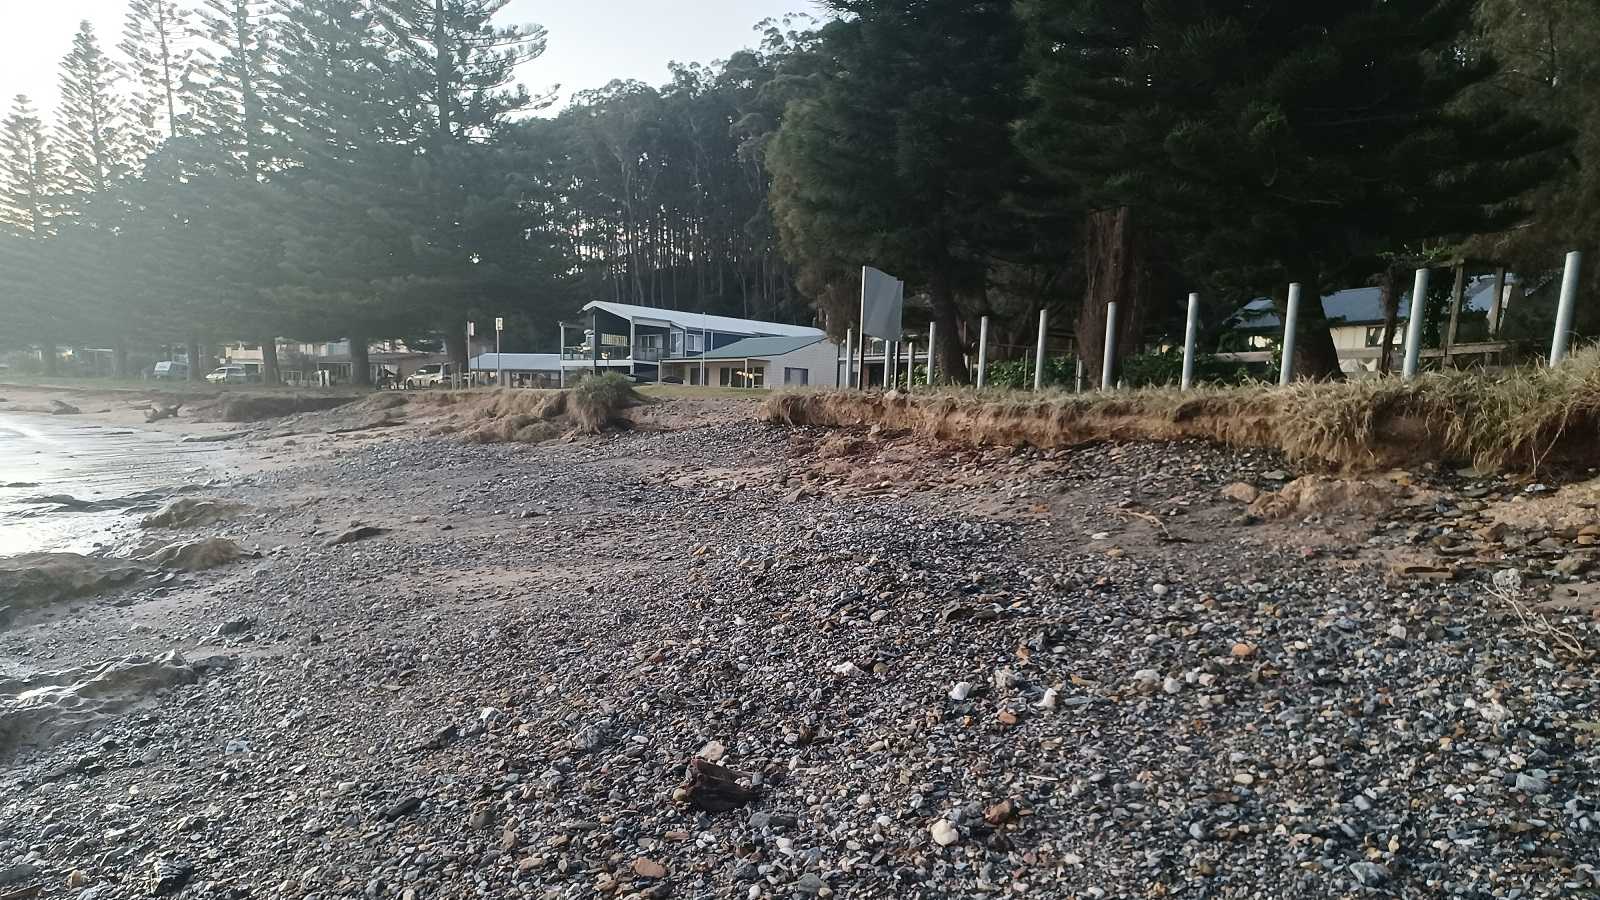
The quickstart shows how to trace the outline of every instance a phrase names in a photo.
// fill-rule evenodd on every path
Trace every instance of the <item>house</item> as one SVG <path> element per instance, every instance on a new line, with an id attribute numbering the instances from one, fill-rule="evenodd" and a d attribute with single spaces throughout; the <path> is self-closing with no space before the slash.
<path id="1" fill-rule="evenodd" d="M 487 352 L 473 357 L 469 362 L 469 368 L 475 373 L 486 373 L 491 377 L 504 373 L 506 385 L 518 387 L 556 387 L 561 383 L 562 355 L 557 353 L 509 353 Z"/>
<path id="2" fill-rule="evenodd" d="M 662 377 L 686 384 L 746 388 L 770 388 L 792 386 L 837 386 L 840 363 L 840 347 L 819 333 L 815 335 L 751 337 L 733 341 L 704 352 L 674 356 L 661 360 Z"/>
<path id="3" fill-rule="evenodd" d="M 562 370 L 569 377 L 584 371 L 617 371 L 655 381 L 663 376 L 663 360 L 684 360 L 708 350 L 721 350 L 738 341 L 761 337 L 804 338 L 825 341 L 825 333 L 818 328 L 595 300 L 582 308 L 583 319 L 577 322 L 560 322 Z"/>
<path id="4" fill-rule="evenodd" d="M 1381 350 L 1385 319 L 1380 287 L 1372 286 L 1342 290 L 1323 297 L 1323 308 L 1343 370 L 1348 373 L 1376 371 Z M 1265 349 L 1274 346 L 1282 334 L 1282 322 L 1270 298 L 1258 298 L 1236 311 L 1227 323 L 1232 329 L 1247 336 L 1251 349 Z M 1487 316 L 1493 311 L 1502 313 L 1513 300 L 1518 287 L 1514 277 L 1508 277 L 1502 304 L 1496 309 L 1494 277 L 1484 276 L 1468 279 L 1462 302 L 1462 320 Z M 1403 348 L 1406 325 L 1409 317 L 1411 292 L 1408 287 L 1400 296 L 1397 319 L 1391 347 Z"/>
<path id="5" fill-rule="evenodd" d="M 348 340 L 325 342 L 297 342 L 279 338 L 277 345 L 278 374 L 284 383 L 292 385 L 351 382 L 354 360 Z M 400 382 L 423 366 L 437 364 L 447 360 L 444 354 L 410 349 L 403 341 L 388 340 L 369 343 L 367 361 L 371 383 L 378 384 Z M 243 366 L 252 377 L 260 377 L 264 363 L 264 355 L 258 343 L 232 343 L 223 347 L 224 364 Z"/>

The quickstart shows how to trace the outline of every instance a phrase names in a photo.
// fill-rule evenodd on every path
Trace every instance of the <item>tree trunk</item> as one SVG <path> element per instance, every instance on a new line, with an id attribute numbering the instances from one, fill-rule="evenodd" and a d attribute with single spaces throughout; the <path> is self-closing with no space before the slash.
<path id="1" fill-rule="evenodd" d="M 128 366 L 128 352 L 125 338 L 120 337 L 115 340 L 113 350 L 113 374 L 115 378 L 125 379 L 130 377 Z"/>
<path id="2" fill-rule="evenodd" d="M 281 382 L 280 368 L 275 338 L 269 338 L 260 343 L 262 354 L 261 380 L 264 384 L 275 385 Z"/>
<path id="3" fill-rule="evenodd" d="M 41 343 L 41 366 L 45 376 L 54 377 L 59 373 L 58 364 L 57 347 L 53 342 L 46 341 Z"/>
<path id="4" fill-rule="evenodd" d="M 1141 336 L 1150 284 L 1147 242 L 1139 230 L 1130 207 L 1121 207 L 1090 212 L 1085 229 L 1086 292 L 1076 325 L 1079 355 L 1083 359 L 1086 376 L 1090 383 L 1097 383 L 1102 371 L 1108 303 L 1117 302 L 1116 358 L 1112 376 L 1114 384 L 1123 362 L 1137 351 Z"/>
<path id="5" fill-rule="evenodd" d="M 197 382 L 202 381 L 204 377 L 204 366 L 200 358 L 201 346 L 198 336 L 190 335 L 186 345 L 189 371 L 189 380 Z"/>
<path id="6" fill-rule="evenodd" d="M 464 374 L 468 358 L 468 351 L 465 333 L 465 326 L 464 322 L 451 333 L 447 331 L 445 342 L 450 365 L 457 375 Z"/>
<path id="7" fill-rule="evenodd" d="M 1320 286 L 1306 278 L 1302 283 L 1302 297 L 1299 309 L 1294 359 L 1294 377 L 1298 380 L 1343 381 L 1344 376 L 1321 300 Z M 1281 320 L 1287 313 L 1287 286 L 1283 292 L 1274 295 L 1274 304 Z"/>
<path id="8" fill-rule="evenodd" d="M 1384 320 L 1378 370 L 1380 374 L 1387 375 L 1392 371 L 1393 360 L 1392 346 L 1397 323 L 1400 292 L 1400 280 L 1403 275 L 1403 270 L 1393 266 L 1386 268 L 1382 278 L 1380 300 Z"/>
<path id="9" fill-rule="evenodd" d="M 370 367 L 368 340 L 363 336 L 354 335 L 349 338 L 351 361 L 351 383 L 360 386 L 370 386 L 372 382 Z"/>
<path id="10" fill-rule="evenodd" d="M 949 270 L 949 262 L 947 258 L 936 266 L 930 285 L 930 292 L 936 331 L 938 363 L 935 369 L 942 380 L 959 384 L 967 384 L 970 380 L 963 354 L 957 327 L 960 318 Z"/>

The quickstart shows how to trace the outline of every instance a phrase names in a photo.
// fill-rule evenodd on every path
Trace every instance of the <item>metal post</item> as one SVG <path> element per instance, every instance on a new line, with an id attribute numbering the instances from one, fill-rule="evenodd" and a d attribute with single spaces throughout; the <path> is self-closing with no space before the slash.
<path id="1" fill-rule="evenodd" d="M 928 345 L 926 383 L 930 386 L 934 385 L 935 374 L 936 340 L 936 323 L 929 322 Z"/>
<path id="2" fill-rule="evenodd" d="M 842 386 L 847 388 L 851 386 L 851 370 L 853 361 L 852 350 L 854 329 L 848 329 L 842 350 L 843 356 L 840 364 L 836 369 L 836 386 Z"/>
<path id="3" fill-rule="evenodd" d="M 1554 367 L 1564 360 L 1568 354 L 1575 308 L 1581 262 L 1581 252 L 1573 251 L 1566 255 L 1565 265 L 1550 357 L 1550 366 Z"/>
<path id="4" fill-rule="evenodd" d="M 1417 373 L 1430 272 L 1425 268 L 1420 268 L 1416 271 L 1414 285 L 1409 305 L 1404 358 L 1401 378 L 1406 381 L 1414 380 Z"/>
<path id="5" fill-rule="evenodd" d="M 496 317 L 495 321 L 496 333 L 496 359 L 497 369 L 496 384 L 497 388 L 505 388 L 501 337 L 503 328 L 503 317 Z"/>
<path id="6" fill-rule="evenodd" d="M 1035 361 L 1035 367 L 1033 385 L 1034 392 L 1041 391 L 1043 387 L 1043 372 L 1045 363 L 1048 319 L 1047 309 L 1041 309 L 1039 315 L 1039 321 Z"/>
<path id="7" fill-rule="evenodd" d="M 558 331 L 559 335 L 558 344 L 558 388 L 565 389 L 565 368 L 564 364 L 565 356 L 565 338 L 566 322 L 558 322 Z"/>
<path id="8" fill-rule="evenodd" d="M 465 362 L 463 370 L 459 375 L 462 382 L 462 388 L 470 387 L 472 339 L 475 335 L 475 323 L 469 320 L 466 324 L 467 338 L 466 343 Z"/>
<path id="9" fill-rule="evenodd" d="M 858 369 L 856 376 L 857 388 L 865 390 L 868 386 L 869 380 L 866 363 L 867 349 L 871 338 L 863 331 L 860 336 L 859 345 L 857 349 Z"/>
<path id="10" fill-rule="evenodd" d="M 980 320 L 980 332 L 976 384 L 977 390 L 981 390 L 985 387 L 986 378 L 989 317 L 984 315 Z"/>
<path id="11" fill-rule="evenodd" d="M 707 375 L 706 360 L 709 350 L 705 315 L 702 311 L 702 327 L 701 331 L 702 343 L 702 347 L 700 355 L 700 364 L 699 368 L 700 374 L 699 382 L 701 387 L 707 387 Z"/>
<path id="12" fill-rule="evenodd" d="M 1106 331 L 1104 341 L 1101 386 L 1101 390 L 1110 390 L 1113 385 L 1113 373 L 1115 369 L 1117 341 L 1117 305 L 1115 301 L 1109 301 L 1107 305 L 1106 322 Z"/>
<path id="13" fill-rule="evenodd" d="M 1085 375 L 1084 361 L 1080 355 L 1075 358 L 1075 364 L 1074 385 L 1076 393 L 1082 393 L 1084 389 Z"/>
<path id="14" fill-rule="evenodd" d="M 1191 292 L 1188 300 L 1180 390 L 1190 390 L 1193 385 L 1200 294 Z"/>
<path id="15" fill-rule="evenodd" d="M 909 392 L 914 386 L 914 371 L 916 355 L 915 341 L 911 341 L 907 343 L 907 353 L 908 357 L 907 368 L 907 391 Z"/>
<path id="16" fill-rule="evenodd" d="M 1298 307 L 1300 302 L 1302 287 L 1300 283 L 1292 283 L 1289 288 L 1283 325 L 1284 333 L 1281 347 L 1280 376 L 1279 384 L 1284 387 L 1290 384 L 1294 377 L 1293 360 L 1297 335 Z"/>

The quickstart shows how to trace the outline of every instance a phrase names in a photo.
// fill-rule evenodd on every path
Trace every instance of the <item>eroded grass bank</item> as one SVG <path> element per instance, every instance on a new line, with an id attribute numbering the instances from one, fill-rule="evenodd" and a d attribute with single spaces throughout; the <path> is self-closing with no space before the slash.
<path id="1" fill-rule="evenodd" d="M 1556 369 L 1524 368 L 1499 373 L 1451 372 L 1430 374 L 1408 384 L 1391 377 L 1334 384 L 1299 384 L 1286 388 L 1243 387 L 1179 392 L 1168 388 L 1104 394 L 1026 394 L 961 391 L 910 394 L 837 391 L 781 393 L 762 406 L 765 419 L 786 424 L 834 427 L 876 424 L 940 439 L 979 444 L 1061 447 L 1101 441 L 1204 439 L 1235 446 L 1277 448 L 1301 463 L 1361 470 L 1437 461 L 1500 470 L 1536 471 L 1544 467 L 1600 464 L 1600 350 L 1588 349 Z"/>

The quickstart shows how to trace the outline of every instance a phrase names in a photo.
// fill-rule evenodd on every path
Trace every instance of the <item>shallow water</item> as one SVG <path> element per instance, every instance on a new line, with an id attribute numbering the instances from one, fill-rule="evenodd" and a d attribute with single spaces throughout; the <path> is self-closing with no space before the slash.
<path id="1" fill-rule="evenodd" d="M 160 503 L 159 495 L 214 477 L 223 450 L 212 444 L 181 444 L 175 435 L 121 426 L 98 424 L 72 416 L 32 415 L 0 412 L 0 556 L 43 551 L 90 552 L 116 543 L 134 529 L 140 516 Z M 68 509 L 42 499 L 62 495 L 110 508 Z"/>

